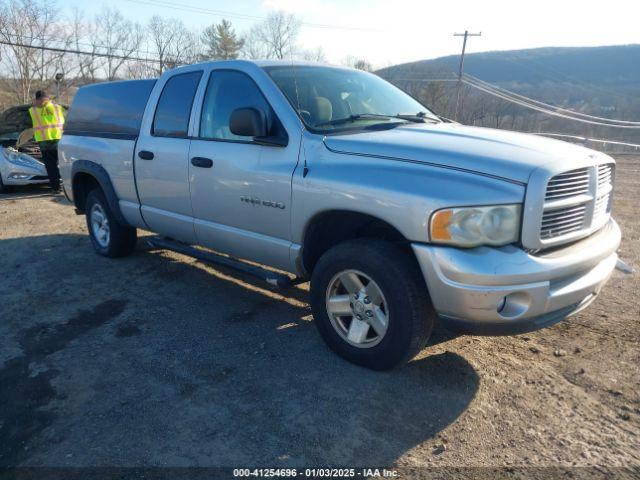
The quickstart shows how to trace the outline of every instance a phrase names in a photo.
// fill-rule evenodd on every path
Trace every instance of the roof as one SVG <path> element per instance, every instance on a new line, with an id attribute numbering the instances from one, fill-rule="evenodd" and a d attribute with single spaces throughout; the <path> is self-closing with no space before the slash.
<path id="1" fill-rule="evenodd" d="M 293 66 L 298 67 L 302 66 L 311 67 L 323 67 L 340 68 L 348 70 L 352 68 L 340 65 L 336 65 L 319 62 L 295 60 L 284 60 L 268 59 L 258 60 L 237 59 L 233 60 L 211 60 L 194 64 L 195 65 L 206 65 L 210 64 L 223 65 L 227 64 L 230 66 L 241 64 L 248 64 L 255 65 L 262 68 L 264 67 L 281 66 Z"/>

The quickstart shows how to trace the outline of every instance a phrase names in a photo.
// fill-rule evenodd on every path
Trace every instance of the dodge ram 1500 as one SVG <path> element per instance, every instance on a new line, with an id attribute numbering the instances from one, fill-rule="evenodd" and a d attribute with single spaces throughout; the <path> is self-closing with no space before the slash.
<path id="1" fill-rule="evenodd" d="M 288 272 L 310 283 L 310 301 L 318 331 L 333 350 L 350 361 L 375 369 L 388 369 L 413 357 L 426 344 L 436 319 L 459 331 L 478 334 L 512 334 L 534 330 L 554 323 L 588 306 L 596 297 L 615 267 L 621 232 L 610 214 L 615 164 L 613 158 L 581 146 L 520 133 L 467 126 L 441 120 L 425 106 L 376 75 L 350 69 L 303 63 L 220 61 L 182 67 L 166 72 L 159 79 L 105 83 L 80 88 L 72 104 L 60 145 L 61 170 L 67 196 L 86 217 L 92 245 L 100 255 L 115 257 L 130 254 L 136 245 L 136 228 L 151 231 L 190 246 L 196 245 Z"/>

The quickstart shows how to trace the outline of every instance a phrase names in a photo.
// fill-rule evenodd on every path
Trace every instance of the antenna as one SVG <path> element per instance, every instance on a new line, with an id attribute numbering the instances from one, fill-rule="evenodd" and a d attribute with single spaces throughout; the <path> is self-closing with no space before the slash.
<path id="1" fill-rule="evenodd" d="M 294 87 L 296 98 L 296 109 L 299 116 L 300 113 L 300 102 L 298 86 L 297 79 L 296 68 L 293 62 L 293 53 L 291 48 L 289 52 L 291 66 L 291 70 L 293 75 Z M 308 175 L 309 170 L 307 162 L 306 156 L 303 151 L 304 160 L 303 158 L 304 163 L 303 170 L 303 179 Z M 304 124 L 302 121 L 303 125 L 304 130 Z"/>

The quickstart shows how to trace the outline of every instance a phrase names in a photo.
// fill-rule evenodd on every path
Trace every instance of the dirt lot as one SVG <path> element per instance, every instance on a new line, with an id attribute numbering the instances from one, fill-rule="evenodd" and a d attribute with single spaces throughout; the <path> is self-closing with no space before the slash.
<path id="1" fill-rule="evenodd" d="M 0 199 L 0 466 L 258 466 L 394 465 L 400 467 L 445 466 L 565 466 L 640 467 L 640 277 L 616 272 L 598 300 L 586 311 L 546 330 L 512 338 L 448 337 L 440 330 L 435 339 L 445 340 L 425 350 L 409 365 L 393 372 L 376 373 L 348 364 L 327 349 L 314 329 L 304 287 L 276 293 L 256 280 L 164 251 L 152 251 L 141 241 L 134 256 L 110 261 L 92 253 L 83 221 L 63 198 L 50 196 L 46 189 L 23 189 Z M 625 233 L 620 257 L 637 268 L 640 264 L 640 157 L 619 157 L 614 213 Z"/>

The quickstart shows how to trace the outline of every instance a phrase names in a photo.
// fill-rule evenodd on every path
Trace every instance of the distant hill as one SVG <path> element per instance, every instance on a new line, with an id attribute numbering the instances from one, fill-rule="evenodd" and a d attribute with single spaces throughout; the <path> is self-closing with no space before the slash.
<path id="1" fill-rule="evenodd" d="M 530 86 L 552 83 L 572 83 L 588 86 L 640 89 L 640 45 L 624 45 L 620 46 L 586 47 L 555 47 L 520 50 L 473 53 L 465 55 L 465 72 L 489 82 L 501 84 L 512 83 Z M 397 65 L 383 69 L 377 72 L 383 76 L 394 77 L 407 74 L 425 73 L 430 74 L 446 72 L 458 72 L 459 54 L 450 56 Z"/>
<path id="2" fill-rule="evenodd" d="M 465 72 L 482 80 L 546 103 L 602 117 L 640 121 L 640 45 L 629 45 L 592 47 L 554 47 L 466 54 L 465 59 Z M 618 129 L 586 125 L 540 114 L 491 97 L 485 93 L 467 87 L 464 110 L 458 120 L 467 123 L 526 131 L 540 131 L 572 134 L 640 143 L 640 130 Z M 439 113 L 452 119 L 455 115 L 455 82 L 425 82 L 429 79 L 457 76 L 459 55 L 401 64 L 379 70 L 376 73 L 416 96 Z"/>

